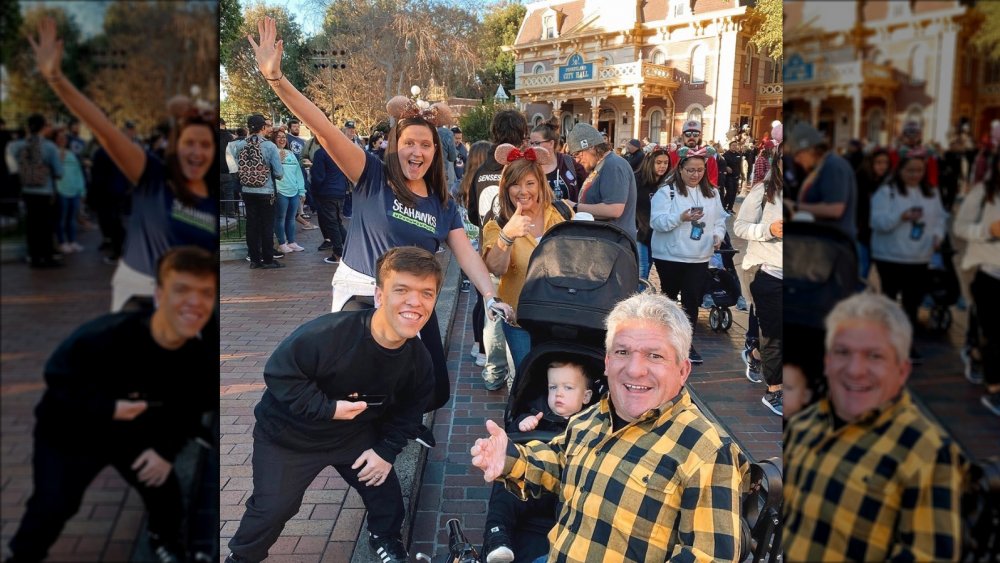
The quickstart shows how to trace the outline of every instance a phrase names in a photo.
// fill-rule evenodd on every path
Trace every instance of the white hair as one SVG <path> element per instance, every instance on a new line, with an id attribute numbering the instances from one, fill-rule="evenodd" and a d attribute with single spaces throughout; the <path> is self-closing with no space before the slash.
<path id="1" fill-rule="evenodd" d="M 618 303 L 609 314 L 606 320 L 606 351 L 609 352 L 616 332 L 620 324 L 625 321 L 647 321 L 655 323 L 665 328 L 668 334 L 668 344 L 674 349 L 678 363 L 687 358 L 692 340 L 692 329 L 691 324 L 682 308 L 666 296 L 649 293 L 640 293 L 632 296 Z"/>
<path id="2" fill-rule="evenodd" d="M 905 313 L 899 305 L 882 294 L 866 293 L 860 293 L 838 302 L 825 319 L 826 334 L 825 339 L 826 351 L 830 350 L 837 329 L 846 322 L 854 320 L 862 320 L 874 322 L 880 324 L 887 330 L 890 341 L 897 355 L 897 360 L 901 361 L 909 358 L 909 350 L 911 345 L 913 329 Z"/>

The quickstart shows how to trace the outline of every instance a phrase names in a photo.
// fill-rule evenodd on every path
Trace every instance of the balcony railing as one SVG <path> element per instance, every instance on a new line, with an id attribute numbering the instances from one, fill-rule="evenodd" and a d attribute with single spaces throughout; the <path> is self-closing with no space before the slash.
<path id="1" fill-rule="evenodd" d="M 759 95 L 774 95 L 781 96 L 783 93 L 783 83 L 778 82 L 776 83 L 765 83 L 760 85 L 759 90 Z"/>
<path id="2" fill-rule="evenodd" d="M 561 83 L 568 85 L 584 84 L 597 81 L 616 80 L 623 80 L 631 82 L 637 82 L 643 78 L 655 78 L 666 79 L 680 82 L 681 78 L 675 69 L 669 66 L 650 63 L 643 61 L 604 66 L 597 62 L 591 63 L 594 65 L 592 79 L 567 81 Z M 550 71 L 539 73 L 521 74 L 515 88 L 534 88 L 559 84 L 559 68 Z"/>

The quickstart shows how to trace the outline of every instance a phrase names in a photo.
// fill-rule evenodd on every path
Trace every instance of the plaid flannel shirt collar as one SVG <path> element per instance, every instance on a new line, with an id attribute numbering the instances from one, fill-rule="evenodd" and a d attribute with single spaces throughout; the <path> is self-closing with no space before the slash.
<path id="1" fill-rule="evenodd" d="M 897 396 L 885 404 L 866 413 L 854 422 L 844 422 L 840 429 L 853 426 L 865 430 L 881 426 L 890 422 L 902 412 L 910 408 L 913 400 L 905 386 Z M 817 405 L 817 418 L 824 424 L 824 428 L 829 432 L 837 430 L 836 419 L 831 401 L 828 397 L 824 397 Z"/>
<path id="2" fill-rule="evenodd" d="M 686 409 L 692 406 L 692 401 L 686 386 L 682 386 L 681 389 L 676 396 L 659 407 L 650 409 L 638 417 L 634 422 L 638 424 L 645 424 L 649 422 L 654 422 L 653 426 L 663 423 L 676 416 L 677 413 Z M 598 408 L 600 413 L 607 416 L 609 421 L 612 414 L 613 405 L 611 402 L 610 394 L 601 399 Z"/>

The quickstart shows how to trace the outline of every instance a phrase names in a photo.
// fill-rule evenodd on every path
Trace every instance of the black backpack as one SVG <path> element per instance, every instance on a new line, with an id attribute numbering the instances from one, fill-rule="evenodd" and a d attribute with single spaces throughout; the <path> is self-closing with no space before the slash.
<path id="1" fill-rule="evenodd" d="M 40 137 L 36 135 L 30 137 L 17 155 L 18 172 L 20 179 L 22 185 L 31 187 L 46 186 L 49 184 L 51 173 L 48 165 L 44 162 L 42 150 L 42 141 Z"/>
<path id="2" fill-rule="evenodd" d="M 239 167 L 237 175 L 241 185 L 248 187 L 261 187 L 266 184 L 270 171 L 268 166 L 264 159 L 260 145 L 261 141 L 259 137 L 255 135 L 248 139 L 245 145 L 238 155 L 238 163 Z"/>

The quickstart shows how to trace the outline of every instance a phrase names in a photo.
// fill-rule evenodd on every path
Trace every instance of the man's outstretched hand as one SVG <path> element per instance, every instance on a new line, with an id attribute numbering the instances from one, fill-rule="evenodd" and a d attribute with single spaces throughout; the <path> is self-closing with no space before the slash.
<path id="1" fill-rule="evenodd" d="M 490 435 L 487 439 L 478 438 L 471 449 L 472 459 L 472 465 L 484 471 L 484 480 L 488 482 L 496 480 L 503 472 L 506 456 L 506 452 L 509 439 L 504 430 L 492 420 L 486 420 L 486 428 Z"/>

